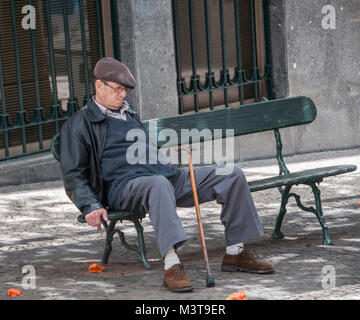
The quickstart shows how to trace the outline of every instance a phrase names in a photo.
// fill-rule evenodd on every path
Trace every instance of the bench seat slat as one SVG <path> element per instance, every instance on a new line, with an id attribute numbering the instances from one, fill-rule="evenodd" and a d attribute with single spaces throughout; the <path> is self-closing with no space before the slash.
<path id="1" fill-rule="evenodd" d="M 260 180 L 249 182 L 249 187 L 251 192 L 259 191 L 282 186 L 289 184 L 296 184 L 323 178 L 326 177 L 354 171 L 356 170 L 356 165 L 339 165 L 337 166 L 325 167 L 321 168 L 306 170 L 285 175 L 277 176 Z"/>

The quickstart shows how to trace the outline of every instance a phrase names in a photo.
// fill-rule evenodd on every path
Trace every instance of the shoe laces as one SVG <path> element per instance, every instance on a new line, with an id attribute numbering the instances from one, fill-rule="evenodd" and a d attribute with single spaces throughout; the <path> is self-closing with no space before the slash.
<path id="1" fill-rule="evenodd" d="M 178 276 L 183 276 L 184 272 L 184 269 L 183 264 L 177 264 L 174 269 L 175 270 L 175 274 Z"/>
<path id="2" fill-rule="evenodd" d="M 250 255 L 252 256 L 256 259 L 260 258 L 259 257 L 257 253 L 256 254 L 255 250 L 252 249 L 251 252 L 249 250 L 245 249 L 243 250 L 245 251 Z"/>

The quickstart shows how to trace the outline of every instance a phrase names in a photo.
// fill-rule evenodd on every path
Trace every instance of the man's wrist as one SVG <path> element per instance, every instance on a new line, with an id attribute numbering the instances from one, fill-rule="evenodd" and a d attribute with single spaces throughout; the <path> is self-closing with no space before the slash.
<path id="1" fill-rule="evenodd" d="M 96 204 L 90 204 L 90 205 L 85 207 L 82 212 L 83 217 L 85 218 L 85 216 L 93 211 L 100 209 L 104 209 L 104 206 L 103 205 L 99 203 L 94 203 Z"/>

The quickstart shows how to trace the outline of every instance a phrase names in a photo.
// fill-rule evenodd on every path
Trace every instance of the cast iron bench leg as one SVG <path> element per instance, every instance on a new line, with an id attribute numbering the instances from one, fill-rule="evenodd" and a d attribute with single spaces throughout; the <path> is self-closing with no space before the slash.
<path id="1" fill-rule="evenodd" d="M 139 223 L 139 219 L 135 219 L 131 221 L 134 223 L 137 232 L 138 240 L 138 254 L 139 254 L 144 265 L 147 269 L 151 269 L 150 264 L 149 264 L 146 256 L 146 252 L 144 239 L 143 232 L 143 228 L 140 222 Z"/>
<path id="2" fill-rule="evenodd" d="M 285 189 L 283 190 L 279 189 L 280 191 L 282 196 L 280 209 L 276 221 L 275 227 L 272 236 L 273 239 L 280 239 L 284 237 L 283 233 L 280 231 L 283 219 L 286 212 L 287 212 L 286 207 L 287 202 L 288 202 L 290 190 L 291 190 L 291 186 L 285 186 Z"/>
<path id="3" fill-rule="evenodd" d="M 103 224 L 105 228 L 106 234 L 106 239 L 104 252 L 102 260 L 103 265 L 104 264 L 108 264 L 109 257 L 112 250 L 112 246 L 111 244 L 113 240 L 114 233 L 114 229 L 116 222 L 117 221 L 110 221 L 109 227 L 104 220 Z M 106 224 L 106 228 L 105 226 Z"/>
<path id="4" fill-rule="evenodd" d="M 316 182 L 310 182 L 305 184 L 311 187 L 315 198 L 316 209 L 312 207 L 306 207 L 302 204 L 300 200 L 300 196 L 294 193 L 289 193 L 292 186 L 286 186 L 284 190 L 280 190 L 282 197 L 280 210 L 277 218 L 275 228 L 271 238 L 275 239 L 279 239 L 283 238 L 283 234 L 280 230 L 283 219 L 286 212 L 286 205 L 290 197 L 294 197 L 299 208 L 305 211 L 314 213 L 317 217 L 322 228 L 323 234 L 323 245 L 332 245 L 333 243 L 330 238 L 328 228 L 324 218 L 323 213 L 321 201 L 320 191 L 316 184 L 320 181 Z"/>
<path id="5" fill-rule="evenodd" d="M 320 191 L 315 182 L 310 184 L 311 187 L 315 197 L 316 209 L 316 211 L 314 212 L 318 219 L 323 231 L 323 244 L 326 245 L 332 245 L 333 243 L 330 239 L 328 228 L 324 218 L 323 213 L 321 201 Z"/>
<path id="6" fill-rule="evenodd" d="M 104 252 L 102 260 L 102 264 L 107 264 L 110 254 L 112 250 L 112 244 L 113 238 L 116 233 L 118 234 L 122 245 L 129 250 L 133 250 L 139 254 L 144 265 L 147 269 L 151 268 L 146 256 L 146 252 L 143 234 L 143 228 L 139 220 L 140 219 L 131 219 L 135 226 L 137 232 L 138 240 L 138 247 L 129 245 L 125 239 L 124 233 L 119 230 L 120 229 L 115 229 L 115 225 L 118 220 L 112 220 L 108 226 L 106 222 L 102 220 L 104 227 L 106 231 L 106 240 Z"/>

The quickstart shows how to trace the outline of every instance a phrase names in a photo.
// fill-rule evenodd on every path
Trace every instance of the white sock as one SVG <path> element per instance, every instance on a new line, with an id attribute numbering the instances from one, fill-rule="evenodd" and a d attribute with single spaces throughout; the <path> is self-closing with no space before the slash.
<path id="1" fill-rule="evenodd" d="M 236 255 L 242 252 L 244 248 L 244 246 L 243 242 L 230 246 L 227 246 L 226 249 L 226 253 L 232 255 Z"/>
<path id="2" fill-rule="evenodd" d="M 176 253 L 174 248 L 171 248 L 166 254 L 164 258 L 164 262 L 165 264 L 164 269 L 167 270 L 173 266 L 174 265 L 180 263 L 180 261 Z"/>

